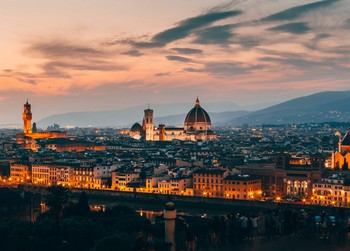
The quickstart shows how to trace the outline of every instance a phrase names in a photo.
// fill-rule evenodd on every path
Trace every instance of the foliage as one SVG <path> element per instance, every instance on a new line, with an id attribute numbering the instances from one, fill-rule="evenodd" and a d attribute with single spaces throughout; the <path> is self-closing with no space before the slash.
<path id="1" fill-rule="evenodd" d="M 33 225 L 31 222 L 27 222 L 14 220 L 5 220 L 0 222 L 0 236 L 1 250 L 9 250 L 13 251 L 26 250 L 30 250 L 31 237 L 28 233 L 32 232 Z"/>
<path id="2" fill-rule="evenodd" d="M 78 203 L 77 204 L 77 213 L 83 216 L 85 216 L 89 214 L 90 213 L 90 209 L 86 194 L 84 191 L 82 192 L 81 192 Z"/>
<path id="3" fill-rule="evenodd" d="M 127 251 L 131 251 L 130 239 L 129 241 L 128 238 L 128 237 L 124 235 L 124 236 L 119 234 L 115 234 L 102 239 L 98 242 L 95 248 L 95 251 L 111 251 L 120 250 Z"/>
<path id="4" fill-rule="evenodd" d="M 146 238 L 148 235 L 154 236 L 154 245 L 157 250 L 164 250 L 163 236 L 158 236 L 157 232 L 159 232 L 147 219 L 142 217 L 129 207 L 123 206 L 117 206 L 104 212 L 90 212 L 88 216 L 81 216 L 64 214 L 57 222 L 53 212 L 48 212 L 41 215 L 34 223 L 21 221 L 15 219 L 9 220 L 4 220 L 0 222 L 0 251 L 64 251 L 68 250 L 81 251 L 123 250 L 127 251 L 135 248 L 139 234 L 143 233 Z M 51 190 L 53 197 L 63 198 L 64 191 L 57 192 Z M 62 199 L 62 206 L 67 200 Z M 59 224 L 59 231 L 57 231 L 57 224 Z M 54 206 L 49 209 L 53 210 Z"/>
<path id="5" fill-rule="evenodd" d="M 90 209 L 86 194 L 85 192 L 81 192 L 80 194 L 78 203 L 75 203 L 77 204 L 71 202 L 67 204 L 64 210 L 64 215 L 65 217 L 76 216 L 89 216 L 91 212 L 90 213 Z"/>
<path id="6" fill-rule="evenodd" d="M 63 215 L 63 211 L 66 206 L 67 206 L 68 202 L 69 189 L 65 187 L 53 185 L 54 186 L 51 186 L 46 189 L 48 193 L 44 197 L 44 201 L 45 205 L 49 208 L 49 213 L 56 219 L 60 219 Z"/>

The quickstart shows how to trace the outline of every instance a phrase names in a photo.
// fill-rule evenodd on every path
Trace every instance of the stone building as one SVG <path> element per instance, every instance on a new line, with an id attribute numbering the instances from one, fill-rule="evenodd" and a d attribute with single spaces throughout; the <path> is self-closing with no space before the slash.
<path id="1" fill-rule="evenodd" d="M 178 140 L 189 140 L 193 141 L 202 140 L 215 140 L 216 136 L 212 129 L 211 120 L 208 114 L 201 106 L 198 98 L 197 98 L 194 106 L 188 113 L 185 119 L 184 123 L 184 127 L 168 127 L 162 123 L 157 127 L 154 126 L 153 110 L 148 108 L 144 112 L 144 116 L 142 126 L 138 123 L 135 123 L 131 128 L 130 132 L 130 136 L 136 139 L 143 138 L 147 141 L 170 141 L 175 139 Z"/>

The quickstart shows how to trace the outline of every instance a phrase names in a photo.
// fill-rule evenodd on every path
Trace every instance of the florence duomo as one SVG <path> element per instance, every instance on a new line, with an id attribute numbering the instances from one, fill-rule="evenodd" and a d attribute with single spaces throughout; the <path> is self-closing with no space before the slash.
<path id="1" fill-rule="evenodd" d="M 216 135 L 212 129 L 211 120 L 208 113 L 201 107 L 198 97 L 195 102 L 195 106 L 188 112 L 184 122 L 184 127 L 167 127 L 163 124 L 161 124 L 157 127 L 154 126 L 153 110 L 149 108 L 144 111 L 144 116 L 142 126 L 138 123 L 135 123 L 131 128 L 130 132 L 130 136 L 136 139 L 142 138 L 147 141 L 161 141 L 182 140 L 188 140 L 192 141 L 203 140 L 216 140 Z"/>

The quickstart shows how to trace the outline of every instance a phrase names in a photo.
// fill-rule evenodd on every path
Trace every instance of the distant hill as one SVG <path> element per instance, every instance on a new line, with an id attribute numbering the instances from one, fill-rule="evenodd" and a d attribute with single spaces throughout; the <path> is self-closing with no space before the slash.
<path id="1" fill-rule="evenodd" d="M 331 121 L 338 122 L 350 121 L 350 110 L 349 106 L 350 96 L 350 91 L 336 91 L 332 92 L 322 92 L 311 95 L 290 100 L 258 111 L 247 114 L 238 118 L 232 118 L 230 121 L 231 124 L 241 124 L 245 123 L 252 124 L 275 124 L 302 123 L 323 122 L 327 122 Z"/>
<path id="2" fill-rule="evenodd" d="M 211 119 L 212 124 L 215 126 L 224 125 L 229 124 L 231 120 L 248 114 L 251 112 L 245 111 L 228 111 L 230 112 L 213 113 L 209 112 L 209 115 Z M 156 117 L 154 120 L 155 125 L 161 124 L 161 123 L 166 125 L 167 126 L 183 126 L 184 124 L 185 118 L 187 114 L 180 114 L 176 115 L 160 117 Z"/>
<path id="3" fill-rule="evenodd" d="M 224 125 L 240 125 L 244 123 L 253 124 L 279 124 L 321 122 L 343 122 L 350 121 L 350 110 L 349 106 L 350 96 L 350 91 L 335 91 L 333 92 L 322 92 L 307 96 L 294 99 L 266 108 L 266 104 L 242 107 L 234 103 L 228 102 L 202 103 L 203 108 L 209 113 L 213 126 Z M 46 127 L 55 123 L 64 127 L 68 125 L 81 127 L 94 126 L 99 127 L 110 126 L 114 127 L 119 126 L 129 126 L 136 122 L 140 122 L 143 117 L 143 111 L 148 105 L 143 105 L 120 110 L 87 112 L 73 112 L 49 116 L 37 122 L 38 127 Z M 175 103 L 173 104 L 152 104 L 150 107 L 154 110 L 155 124 L 163 123 L 167 125 L 183 125 L 186 114 L 193 107 L 194 103 Z M 249 112 L 247 111 L 253 108 L 265 108 L 255 111 Z"/>
<path id="4" fill-rule="evenodd" d="M 147 107 L 147 105 L 143 105 L 119 110 L 103 111 L 73 112 L 53 115 L 37 121 L 37 125 L 43 128 L 56 123 L 63 127 L 68 126 L 86 127 L 91 126 L 101 127 L 106 126 L 123 126 L 132 124 L 143 119 L 143 112 Z M 186 114 L 194 105 L 194 103 L 176 103 L 172 104 L 153 104 L 149 107 L 154 110 L 154 117 L 165 123 L 173 125 L 179 124 L 183 124 Z M 229 111 L 235 111 L 242 110 L 242 107 L 234 103 L 228 102 L 214 102 L 202 104 L 204 109 L 205 109 L 210 113 L 216 113 L 218 114 Z M 220 123 L 223 120 L 229 120 L 237 116 L 233 115 L 230 117 L 229 113 L 225 115 L 217 115 Z M 214 119 L 212 123 L 216 123 Z M 241 113 L 243 116 L 245 113 Z"/>

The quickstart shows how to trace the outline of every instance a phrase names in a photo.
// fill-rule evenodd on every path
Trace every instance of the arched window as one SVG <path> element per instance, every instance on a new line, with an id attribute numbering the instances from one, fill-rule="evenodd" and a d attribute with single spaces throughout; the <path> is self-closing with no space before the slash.
<path id="1" fill-rule="evenodd" d="M 291 195 L 293 192 L 292 182 L 293 181 L 289 180 L 287 182 L 287 195 Z"/>
<path id="2" fill-rule="evenodd" d="M 302 181 L 301 184 L 301 194 L 303 197 L 307 196 L 308 185 L 307 181 Z"/>
<path id="3" fill-rule="evenodd" d="M 294 196 L 300 196 L 300 181 L 294 181 Z"/>

